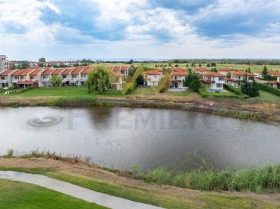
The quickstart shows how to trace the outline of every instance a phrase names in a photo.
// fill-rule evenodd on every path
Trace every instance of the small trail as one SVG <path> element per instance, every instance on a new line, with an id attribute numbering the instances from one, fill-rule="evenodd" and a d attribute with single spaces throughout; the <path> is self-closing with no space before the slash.
<path id="1" fill-rule="evenodd" d="M 45 176 L 25 173 L 20 172 L 6 171 L 0 171 L 0 179 L 4 179 L 29 183 L 50 189 L 68 195 L 90 202 L 94 203 L 114 209 L 125 209 L 123 208 L 132 209 L 160 209 L 159 207 L 153 206 L 124 199 L 97 192 L 78 186 L 65 182 L 50 178 Z"/>

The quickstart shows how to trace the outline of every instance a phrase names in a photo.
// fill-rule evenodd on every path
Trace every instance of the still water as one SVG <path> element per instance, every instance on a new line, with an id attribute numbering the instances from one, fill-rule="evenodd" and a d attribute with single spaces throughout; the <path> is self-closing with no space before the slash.
<path id="1" fill-rule="evenodd" d="M 228 168 L 229 169 L 246 168 L 280 163 L 280 126 L 209 115 L 202 113 L 189 112 L 177 110 L 122 108 L 99 108 L 69 109 L 38 107 L 29 108 L 1 108 L 0 113 L 0 154 L 5 155 L 8 149 L 13 149 L 17 153 L 25 153 L 37 149 L 60 153 L 65 156 L 73 156 L 90 157 L 92 162 L 102 166 L 119 169 L 129 170 L 136 165 L 143 170 L 147 170 L 161 166 L 165 166 L 172 169 L 185 171 L 203 166 L 212 166 L 218 169 Z"/>

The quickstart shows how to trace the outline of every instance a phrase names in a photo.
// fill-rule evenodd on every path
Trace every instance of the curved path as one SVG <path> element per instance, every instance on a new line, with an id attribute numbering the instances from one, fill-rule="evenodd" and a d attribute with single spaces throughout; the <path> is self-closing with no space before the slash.
<path id="1" fill-rule="evenodd" d="M 62 193 L 84 200 L 90 202 L 94 203 L 114 209 L 121 209 L 125 208 L 134 209 L 160 209 L 159 207 L 148 205 L 141 203 L 139 203 L 124 199 L 108 195 L 97 192 L 78 186 L 65 182 L 50 178 L 45 176 L 25 173 L 20 172 L 4 171 L 0 171 L 0 179 L 4 179 L 18 181 L 22 182 L 29 183 L 43 187 Z"/>

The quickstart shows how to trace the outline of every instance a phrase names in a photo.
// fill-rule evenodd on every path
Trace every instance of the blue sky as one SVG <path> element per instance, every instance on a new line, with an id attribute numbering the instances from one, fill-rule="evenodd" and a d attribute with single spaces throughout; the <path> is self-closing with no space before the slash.
<path id="1" fill-rule="evenodd" d="M 102 58 L 106 59 L 117 58 L 148 58 L 152 59 L 171 58 L 280 58 L 280 0 L 262 0 L 124 0 L 0 0 L 0 54 L 5 54 L 11 59 L 21 59 L 36 60 L 43 56 L 50 60 L 62 60 L 74 58 Z"/>

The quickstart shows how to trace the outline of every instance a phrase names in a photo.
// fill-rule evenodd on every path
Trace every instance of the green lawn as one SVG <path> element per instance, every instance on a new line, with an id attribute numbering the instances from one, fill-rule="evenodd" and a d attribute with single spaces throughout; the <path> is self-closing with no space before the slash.
<path id="1" fill-rule="evenodd" d="M 12 181 L 6 180 L 0 180 L 0 209 L 51 209 L 105 209 L 106 207 L 101 206 L 91 203 L 60 193 L 44 188 L 30 184 Z"/>
<path id="2" fill-rule="evenodd" d="M 139 87 L 135 88 L 132 92 L 131 95 L 154 95 L 156 94 L 151 87 Z"/>
<path id="3" fill-rule="evenodd" d="M 75 87 L 58 87 L 40 88 L 32 89 L 32 90 L 19 94 L 12 95 L 12 96 L 31 97 L 51 96 L 86 96 L 90 95 L 88 92 L 86 87 L 82 86 L 83 87 L 79 87 L 73 86 Z"/>
<path id="4" fill-rule="evenodd" d="M 176 209 L 207 209 L 211 208 L 220 209 L 249 209 L 253 208 L 266 209 L 275 209 L 280 207 L 275 204 L 254 199 L 247 197 L 240 197 L 237 193 L 226 196 L 222 194 L 208 192 L 198 193 L 188 191 L 189 195 L 183 196 L 185 195 L 174 194 L 167 191 L 156 190 L 152 187 L 149 189 L 136 186 L 129 186 L 110 181 L 106 181 L 87 176 L 73 175 L 59 172 L 52 169 L 48 169 L 38 168 L 34 169 L 22 168 L 8 168 L 0 167 L 1 170 L 14 170 L 39 174 L 74 184 L 88 189 L 134 201 L 153 205 L 165 208 Z M 70 203 L 72 207 L 64 207 L 66 203 L 64 195 L 58 197 L 59 193 L 55 193 L 51 196 L 51 191 L 47 191 L 47 193 L 39 192 L 38 188 L 32 189 L 26 188 L 22 188 L 20 182 L 18 187 L 5 183 L 5 185 L 0 181 L 0 191 L 0 209 L 20 208 L 21 209 L 32 209 L 29 204 L 36 202 L 39 206 L 43 205 L 49 201 L 59 201 L 54 198 L 60 199 L 63 203 L 61 209 L 68 208 L 75 209 L 75 203 Z M 4 201 L 1 199 L 9 199 L 9 197 L 14 198 L 15 203 L 9 207 L 2 207 Z M 84 201 L 80 201 L 77 208 L 89 208 L 84 204 L 79 205 Z M 19 204 L 28 204 L 27 207 L 17 207 L 16 203 Z M 53 207 L 49 203 L 47 208 L 57 209 L 57 207 Z M 2 194 L 8 192 L 9 190 L 14 195 Z M 20 196 L 19 203 L 16 202 L 18 194 Z M 6 200 L 5 205 L 10 204 L 11 201 Z M 91 208 L 102 208 L 96 206 L 92 205 Z M 40 199 L 41 204 L 37 203 Z M 35 208 L 43 208 L 45 207 L 34 207 Z M 71 198 L 73 202 L 76 199 Z M 53 205 L 57 205 L 54 202 Z M 25 193 L 21 195 L 22 192 Z"/>
<path id="5" fill-rule="evenodd" d="M 265 91 L 260 91 L 260 97 L 258 97 L 264 100 L 265 100 L 280 101 L 280 97 Z"/>

